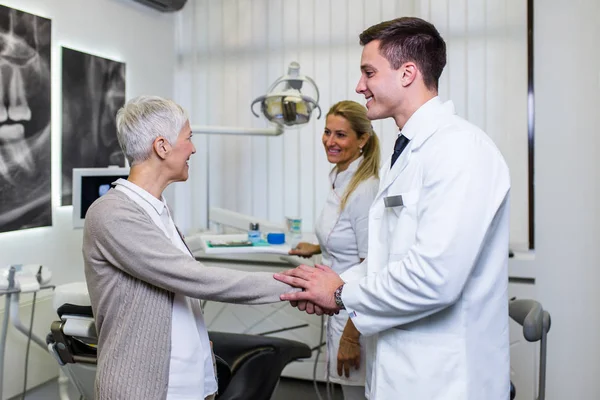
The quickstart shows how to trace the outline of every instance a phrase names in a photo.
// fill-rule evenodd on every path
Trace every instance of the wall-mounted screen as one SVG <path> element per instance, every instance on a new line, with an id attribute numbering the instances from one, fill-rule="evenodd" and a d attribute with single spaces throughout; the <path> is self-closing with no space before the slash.
<path id="1" fill-rule="evenodd" d="M 77 168 L 73 169 L 73 192 L 72 196 L 73 212 L 73 228 L 79 228 L 83 227 L 86 213 L 92 203 L 103 195 L 111 188 L 111 184 L 120 178 L 127 179 L 129 172 L 129 168 L 107 167 L 109 168 Z"/>

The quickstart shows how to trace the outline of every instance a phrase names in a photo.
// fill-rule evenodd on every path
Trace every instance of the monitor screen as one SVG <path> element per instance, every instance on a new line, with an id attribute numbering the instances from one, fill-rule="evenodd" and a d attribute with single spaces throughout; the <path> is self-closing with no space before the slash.
<path id="1" fill-rule="evenodd" d="M 110 188 L 113 182 L 120 178 L 127 179 L 128 175 L 124 175 L 120 176 L 83 176 L 81 179 L 81 195 L 80 218 L 84 220 L 87 211 L 93 202 L 107 192 Z"/>
<path id="2" fill-rule="evenodd" d="M 73 169 L 73 226 L 76 228 L 83 227 L 86 213 L 89 208 L 94 201 L 103 195 L 111 188 L 111 184 L 120 178 L 127 179 L 129 172 L 129 168 L 124 168 L 110 167 L 108 168 L 77 168 Z"/>

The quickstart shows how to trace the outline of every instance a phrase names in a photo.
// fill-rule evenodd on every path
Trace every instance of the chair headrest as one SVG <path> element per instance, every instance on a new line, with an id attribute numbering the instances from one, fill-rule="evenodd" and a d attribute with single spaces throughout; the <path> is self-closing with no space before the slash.
<path id="1" fill-rule="evenodd" d="M 87 286 L 85 282 L 75 282 L 67 284 L 56 286 L 54 293 L 53 306 L 58 313 L 58 309 L 65 304 L 89 307 L 91 304 L 89 297 Z"/>
<path id="2" fill-rule="evenodd" d="M 62 318 L 64 314 L 65 315 L 93 318 L 93 311 L 91 306 L 82 306 L 65 303 L 56 310 L 57 314 Z"/>

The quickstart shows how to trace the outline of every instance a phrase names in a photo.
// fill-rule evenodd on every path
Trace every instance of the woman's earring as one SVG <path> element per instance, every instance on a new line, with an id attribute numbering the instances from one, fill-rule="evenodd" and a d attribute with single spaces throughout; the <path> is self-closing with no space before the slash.
<path id="1" fill-rule="evenodd" d="M 359 152 L 362 153 L 363 152 L 363 148 L 361 147 L 359 147 Z"/>

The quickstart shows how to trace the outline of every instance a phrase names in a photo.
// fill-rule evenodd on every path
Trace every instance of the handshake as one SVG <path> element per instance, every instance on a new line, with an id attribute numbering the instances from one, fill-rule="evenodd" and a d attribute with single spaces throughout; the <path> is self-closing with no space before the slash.
<path id="1" fill-rule="evenodd" d="M 298 308 L 301 311 L 305 311 L 309 314 L 314 314 L 321 315 L 326 314 L 330 315 L 337 314 L 341 308 L 335 303 L 335 290 L 345 283 L 336 273 L 327 266 L 319 265 L 312 267 L 305 265 L 300 265 L 299 267 L 282 272 L 274 275 L 275 279 L 302 290 L 297 292 L 283 294 L 279 297 L 283 301 L 290 301 L 291 305 Z"/>

